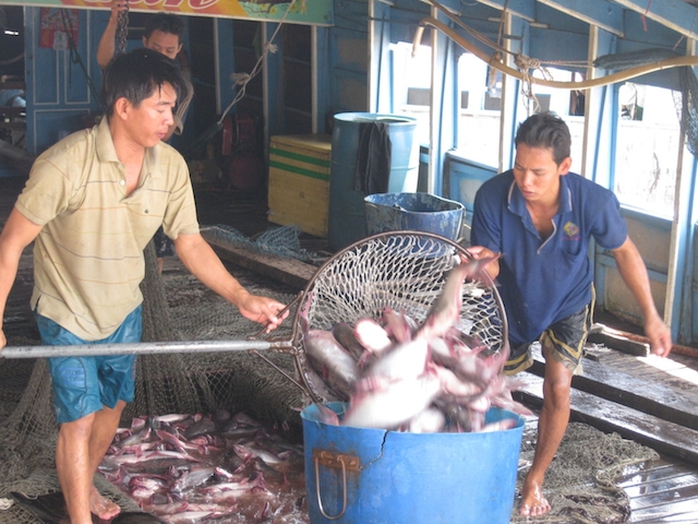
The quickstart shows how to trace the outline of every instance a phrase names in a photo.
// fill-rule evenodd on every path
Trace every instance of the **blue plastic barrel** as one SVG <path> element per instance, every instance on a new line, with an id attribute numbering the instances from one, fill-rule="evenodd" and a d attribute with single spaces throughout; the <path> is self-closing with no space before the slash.
<path id="1" fill-rule="evenodd" d="M 367 236 L 365 224 L 364 198 L 367 194 L 354 190 L 354 181 L 360 135 L 360 124 L 370 122 L 379 122 L 388 124 L 388 133 L 391 143 L 391 166 L 388 184 L 388 192 L 416 192 L 419 175 L 419 146 L 414 133 L 417 123 L 415 118 L 407 116 L 390 114 L 349 112 L 335 114 L 332 138 L 328 226 L 328 245 L 335 250 L 339 250 Z"/>
<path id="2" fill-rule="evenodd" d="M 384 193 L 365 196 L 365 213 L 367 234 L 371 235 L 388 231 L 407 230 L 425 231 L 441 235 L 454 241 L 458 240 L 464 215 L 464 205 L 459 202 L 450 200 L 428 193 Z"/>
<path id="3" fill-rule="evenodd" d="M 481 433 L 412 433 L 329 425 L 320 421 L 317 405 L 311 405 L 302 411 L 304 438 L 305 469 L 309 514 L 311 524 L 469 524 L 509 524 L 512 512 L 524 419 L 509 411 L 493 408 L 487 413 L 487 423 L 513 417 L 517 423 L 513 429 Z M 335 401 L 326 405 L 338 413 L 343 413 L 347 404 Z"/>

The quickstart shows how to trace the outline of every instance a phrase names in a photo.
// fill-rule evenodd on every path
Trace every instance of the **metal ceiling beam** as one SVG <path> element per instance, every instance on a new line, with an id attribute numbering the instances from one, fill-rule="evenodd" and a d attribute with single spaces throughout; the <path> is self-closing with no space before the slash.
<path id="1" fill-rule="evenodd" d="M 648 3 L 648 0 L 612 0 L 616 3 L 625 8 L 641 14 L 652 20 L 665 26 L 680 34 L 694 39 L 698 38 L 698 34 L 695 30 L 695 26 L 698 21 L 696 18 L 697 12 L 696 8 L 681 0 L 664 0 Z"/>
<path id="2" fill-rule="evenodd" d="M 538 2 L 570 16 L 597 27 L 622 38 L 624 34 L 623 23 L 623 9 L 619 6 L 610 2 L 606 2 L 583 0 L 538 0 Z"/>

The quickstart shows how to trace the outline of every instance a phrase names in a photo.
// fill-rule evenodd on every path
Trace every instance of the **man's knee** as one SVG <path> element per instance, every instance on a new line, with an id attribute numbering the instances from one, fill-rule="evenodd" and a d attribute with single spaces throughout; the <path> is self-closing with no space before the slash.
<path id="1" fill-rule="evenodd" d="M 75 420 L 64 422 L 60 424 L 60 434 L 68 438 L 89 438 L 94 422 L 96 415 L 95 411 Z"/>

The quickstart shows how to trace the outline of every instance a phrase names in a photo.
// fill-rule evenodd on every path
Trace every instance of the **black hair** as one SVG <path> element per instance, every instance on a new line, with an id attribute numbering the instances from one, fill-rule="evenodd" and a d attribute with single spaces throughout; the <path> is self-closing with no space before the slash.
<path id="1" fill-rule="evenodd" d="M 145 26 L 144 37 L 148 40 L 152 34 L 156 29 L 164 33 L 170 33 L 178 36 L 178 40 L 181 45 L 183 39 L 185 28 L 185 24 L 181 18 L 171 13 L 157 13 L 148 19 Z"/>
<path id="2" fill-rule="evenodd" d="M 100 100 L 107 115 L 112 115 L 115 102 L 120 98 L 125 97 L 134 107 L 138 105 L 166 83 L 172 86 L 177 96 L 177 105 L 191 100 L 193 89 L 184 72 L 168 57 L 154 50 L 139 48 L 125 54 L 119 54 L 110 61 L 102 75 L 100 94 Z"/>
<path id="3" fill-rule="evenodd" d="M 515 145 L 523 144 L 530 147 L 546 148 L 552 150 L 555 163 L 559 165 L 570 156 L 571 140 L 569 129 L 566 123 L 553 112 L 548 111 L 533 115 L 523 122 L 518 128 L 515 139 Z"/>

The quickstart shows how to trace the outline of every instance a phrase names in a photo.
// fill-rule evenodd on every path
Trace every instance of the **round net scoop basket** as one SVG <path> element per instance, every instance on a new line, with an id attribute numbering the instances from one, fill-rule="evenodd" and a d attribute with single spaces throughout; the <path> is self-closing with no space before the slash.
<path id="1" fill-rule="evenodd" d="M 334 325 L 340 322 L 354 323 L 361 318 L 379 319 L 386 308 L 405 313 L 421 325 L 428 315 L 433 302 L 439 297 L 449 271 L 461 257 L 472 258 L 468 251 L 453 241 L 432 233 L 412 231 L 392 231 L 371 236 L 342 249 L 320 267 L 301 295 L 294 319 L 293 346 L 298 369 L 311 397 L 318 402 L 349 399 L 333 398 L 316 386 L 317 382 L 310 377 L 317 374 L 306 357 L 303 342 L 302 314 L 307 311 L 308 329 L 331 330 Z M 508 333 L 504 306 L 493 282 L 486 274 L 481 280 L 464 282 L 460 317 L 455 327 L 465 334 L 476 337 L 486 345 L 493 354 L 506 346 Z"/>

